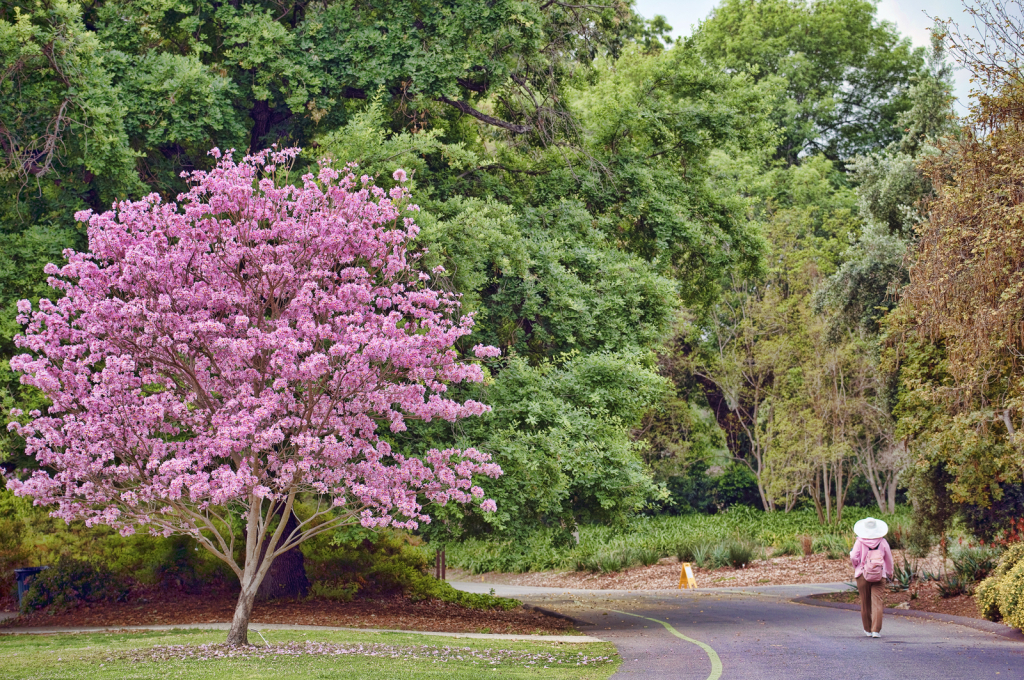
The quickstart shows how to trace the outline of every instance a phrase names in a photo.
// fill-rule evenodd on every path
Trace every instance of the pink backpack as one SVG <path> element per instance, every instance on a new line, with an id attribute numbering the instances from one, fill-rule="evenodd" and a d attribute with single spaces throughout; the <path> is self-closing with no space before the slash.
<path id="1" fill-rule="evenodd" d="M 875 549 L 868 549 L 863 565 L 862 574 L 865 580 L 869 582 L 879 582 L 883 580 L 885 571 L 884 557 L 881 540 Z"/>

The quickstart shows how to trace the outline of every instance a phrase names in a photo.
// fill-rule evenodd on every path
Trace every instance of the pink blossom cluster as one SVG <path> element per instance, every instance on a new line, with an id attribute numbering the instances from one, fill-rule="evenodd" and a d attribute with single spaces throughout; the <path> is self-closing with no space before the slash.
<path id="1" fill-rule="evenodd" d="M 303 492 L 316 494 L 368 525 L 413 527 L 426 520 L 421 500 L 478 502 L 485 511 L 496 507 L 472 481 L 474 475 L 500 476 L 501 469 L 476 449 L 429 451 L 421 458 L 400 455 L 379 437 L 379 427 L 402 432 L 407 418 L 456 420 L 486 412 L 487 405 L 446 397 L 449 384 L 483 379 L 480 365 L 459 359 L 454 342 L 472 331 L 472 318 L 460 315 L 458 296 L 433 289 L 408 248 L 419 229 L 408 214 L 416 209 L 401 184 L 388 192 L 322 162 L 317 173 L 303 175 L 299 186 L 277 186 L 273 171 L 294 161 L 298 149 L 261 152 L 237 162 L 214 149 L 215 169 L 187 175 L 191 189 L 168 204 L 155 194 L 136 202 L 120 202 L 101 215 L 83 211 L 75 217 L 88 224 L 88 252 L 65 252 L 65 266 L 46 265 L 50 285 L 64 294 L 57 301 L 41 300 L 35 312 L 25 299 L 17 306 L 26 332 L 15 341 L 28 352 L 10 360 L 24 384 L 37 387 L 53 401 L 47 412 L 8 426 L 26 438 L 28 452 L 45 468 L 24 481 L 7 481 L 16 494 L 58 506 L 54 516 L 116 526 L 127 534 L 148 523 L 169 534 L 176 516 L 188 532 L 187 512 Z M 476 345 L 477 357 L 497 356 L 497 349 Z"/>

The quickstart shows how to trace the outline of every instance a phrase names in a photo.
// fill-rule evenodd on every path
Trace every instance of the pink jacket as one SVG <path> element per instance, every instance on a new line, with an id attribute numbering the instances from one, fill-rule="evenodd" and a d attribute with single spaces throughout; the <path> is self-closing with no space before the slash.
<path id="1" fill-rule="evenodd" d="M 874 539 L 869 539 L 857 538 L 850 555 L 851 562 L 855 569 L 854 579 L 862 574 L 862 566 L 867 556 L 868 551 L 878 548 L 880 543 L 882 549 L 886 578 L 891 578 L 893 574 L 893 558 L 891 550 L 887 542 L 884 538 Z"/>

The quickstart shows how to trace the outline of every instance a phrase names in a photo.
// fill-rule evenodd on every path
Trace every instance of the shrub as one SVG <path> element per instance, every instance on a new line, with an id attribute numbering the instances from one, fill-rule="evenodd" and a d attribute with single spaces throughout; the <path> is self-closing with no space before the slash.
<path id="1" fill-rule="evenodd" d="M 319 582 L 313 582 L 310 588 L 310 595 L 315 598 L 324 599 L 342 602 L 348 602 L 352 601 L 359 590 L 359 585 L 354 582 L 341 582 L 327 583 Z"/>
<path id="2" fill-rule="evenodd" d="M 1001 556 L 990 577 L 986 579 L 978 586 L 976 600 L 982 615 L 991 620 L 1001 620 L 1024 631 L 1024 543 L 1014 543 Z"/>
<path id="3" fill-rule="evenodd" d="M 305 558 L 305 569 L 311 584 L 311 595 L 348 602 L 358 595 L 387 595 L 400 593 L 414 601 L 437 599 L 476 609 L 512 609 L 522 604 L 516 600 L 461 592 L 427 574 L 427 568 L 430 563 L 430 553 L 424 547 L 412 545 L 411 538 L 405 535 L 387 531 L 376 533 L 359 528 L 338 531 L 334 536 L 322 536 L 306 542 L 302 547 Z"/>
<path id="4" fill-rule="evenodd" d="M 815 537 L 824 531 L 813 508 L 801 508 L 788 513 L 776 512 L 768 513 L 742 505 L 736 505 L 715 515 L 692 514 L 671 516 L 636 517 L 624 526 L 585 524 L 579 526 L 579 543 L 558 543 L 556 528 L 534 530 L 512 537 L 467 539 L 447 546 L 449 564 L 476 574 L 492 571 L 516 572 L 577 569 L 581 563 L 591 561 L 594 555 L 607 551 L 647 548 L 661 556 L 684 553 L 685 561 L 710 567 L 715 545 L 732 540 L 742 540 L 765 546 L 780 546 L 787 542 L 799 543 L 805 535 L 809 554 Z M 852 525 L 867 515 L 877 515 L 877 508 L 857 508 L 847 507 L 841 522 L 827 529 L 829 533 L 852 536 Z M 910 509 L 901 506 L 898 514 L 884 517 L 891 524 L 905 521 Z M 708 560 L 700 559 L 693 552 L 701 545 L 707 546 Z"/>
<path id="5" fill-rule="evenodd" d="M 677 547 L 675 553 L 679 561 L 691 563 L 696 562 L 695 555 L 694 556 L 695 544 L 688 542 L 682 542 Z"/>
<path id="6" fill-rule="evenodd" d="M 746 542 L 738 541 L 728 543 L 726 548 L 727 552 L 726 563 L 735 568 L 740 568 L 744 567 L 752 561 L 754 554 L 754 546 Z"/>
<path id="7" fill-rule="evenodd" d="M 714 546 L 704 543 L 693 546 L 693 562 L 698 566 L 702 568 L 712 569 L 717 566 L 714 562 Z"/>
<path id="8" fill-rule="evenodd" d="M 989 577 L 982 581 L 977 587 L 975 593 L 975 600 L 979 610 L 983 617 L 991 621 L 1000 621 L 1001 619 L 998 602 L 1000 577 Z"/>
<path id="9" fill-rule="evenodd" d="M 992 575 L 998 577 L 1002 577 L 1020 563 L 1024 561 L 1024 542 L 1013 544 L 1006 549 L 1000 557 L 997 565 Z"/>
<path id="10" fill-rule="evenodd" d="M 124 582 L 105 569 L 95 567 L 86 562 L 64 557 L 53 567 L 37 574 L 33 579 L 22 603 L 23 612 L 50 607 L 57 611 L 61 611 L 73 608 L 84 602 L 111 601 L 120 601 L 125 599 L 128 593 L 128 588 Z"/>
<path id="11" fill-rule="evenodd" d="M 730 549 L 728 544 L 724 543 L 721 543 L 712 547 L 710 555 L 707 560 L 708 564 L 708 568 L 716 568 L 725 566 L 729 564 L 729 559 Z"/>
<path id="12" fill-rule="evenodd" d="M 918 558 L 923 558 L 927 556 L 934 544 L 934 537 L 923 524 L 917 524 L 907 535 L 905 540 L 907 552 L 913 557 Z"/>
<path id="13" fill-rule="evenodd" d="M 1018 563 L 1003 576 L 998 587 L 998 597 L 999 607 L 1002 618 L 1007 624 L 1024 631 L 1024 561 Z"/>
<path id="14" fill-rule="evenodd" d="M 805 535 L 801 537 L 801 549 L 804 556 L 807 557 L 811 556 L 814 552 L 813 547 L 813 539 L 809 536 Z"/>

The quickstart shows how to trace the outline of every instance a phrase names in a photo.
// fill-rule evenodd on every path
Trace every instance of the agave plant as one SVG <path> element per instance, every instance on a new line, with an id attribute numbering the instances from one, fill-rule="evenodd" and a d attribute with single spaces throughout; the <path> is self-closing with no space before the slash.
<path id="1" fill-rule="evenodd" d="M 894 564 L 893 575 L 888 585 L 890 592 L 900 592 L 909 590 L 913 581 L 917 576 L 917 570 L 916 565 L 909 563 L 905 556 L 902 565 Z"/>

